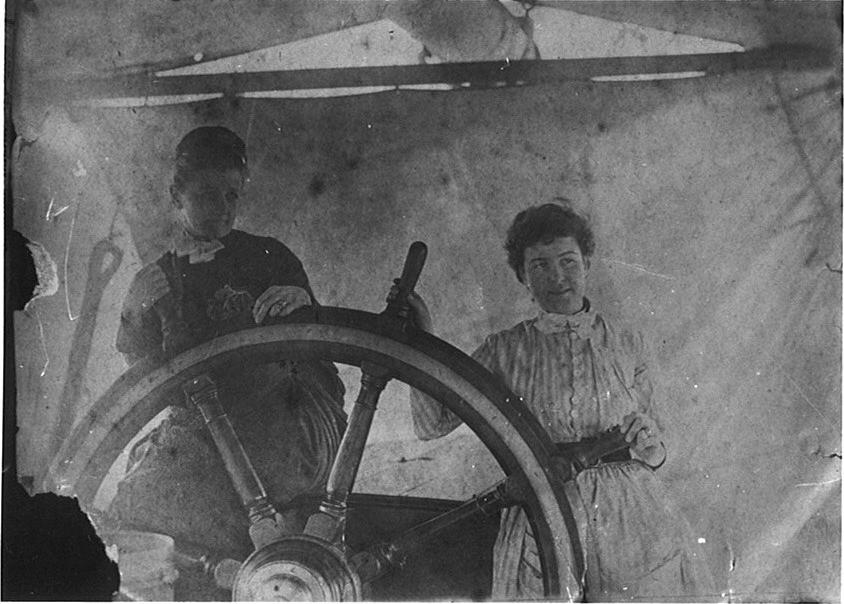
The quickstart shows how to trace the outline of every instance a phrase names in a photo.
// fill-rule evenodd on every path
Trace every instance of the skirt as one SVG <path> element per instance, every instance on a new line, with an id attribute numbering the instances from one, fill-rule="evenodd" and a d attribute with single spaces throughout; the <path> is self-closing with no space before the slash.
<path id="1" fill-rule="evenodd" d="M 564 580 L 562 595 L 568 599 L 603 602 L 614 601 L 700 601 L 717 597 L 709 568 L 702 551 L 687 522 L 673 506 L 664 486 L 649 467 L 636 460 L 600 464 L 583 471 L 565 485 L 565 490 L 574 513 L 585 558 L 585 577 L 575 577 L 572 571 Z M 541 567 L 537 548 L 526 513 L 520 508 L 514 506 L 503 513 L 495 547 L 492 597 L 497 600 L 540 599 L 544 597 Z M 567 542 L 560 549 L 566 556 L 570 550 Z"/>
<path id="2" fill-rule="evenodd" d="M 243 560 L 253 549 L 248 533 L 248 518 L 199 411 L 181 405 L 172 407 L 169 416 L 136 445 L 131 452 L 126 475 L 120 483 L 107 515 L 120 529 L 156 532 L 172 536 L 176 542 L 199 546 L 212 554 Z M 329 374 L 300 368 L 296 370 L 253 371 L 244 379 L 223 378 L 218 381 L 221 400 L 232 424 L 270 499 L 279 508 L 298 496 L 322 494 L 345 426 L 341 383 Z M 196 599 L 227 599 L 227 593 L 209 587 L 204 579 L 187 576 L 176 583 L 176 595 Z M 291 530 L 300 531 L 312 509 L 298 508 L 284 517 Z"/>

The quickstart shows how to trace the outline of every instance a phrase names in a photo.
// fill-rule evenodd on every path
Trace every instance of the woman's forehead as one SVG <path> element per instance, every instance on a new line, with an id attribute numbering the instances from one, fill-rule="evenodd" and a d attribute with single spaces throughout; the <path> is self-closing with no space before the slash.
<path id="1" fill-rule="evenodd" d="M 205 169 L 192 172 L 186 182 L 188 185 L 192 185 L 197 188 L 215 188 L 223 186 L 238 187 L 243 183 L 244 178 L 242 172 L 236 169 L 221 170 L 209 169 Z"/>
<path id="2" fill-rule="evenodd" d="M 530 246 L 525 249 L 525 260 L 553 257 L 558 257 L 564 255 L 571 255 L 582 256 L 581 251 L 578 243 L 576 239 L 569 236 L 559 237 L 547 242 L 538 242 Z"/>

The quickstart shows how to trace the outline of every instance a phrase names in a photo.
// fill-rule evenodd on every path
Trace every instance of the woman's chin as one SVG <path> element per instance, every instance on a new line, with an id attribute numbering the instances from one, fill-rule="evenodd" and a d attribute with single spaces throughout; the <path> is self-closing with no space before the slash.
<path id="1" fill-rule="evenodd" d="M 213 227 L 205 229 L 204 238 L 211 240 L 212 239 L 219 239 L 224 237 L 229 234 L 232 230 L 232 225 L 223 225 L 219 226 Z"/>
<path id="2" fill-rule="evenodd" d="M 555 314 L 570 315 L 579 312 L 582 308 L 582 302 L 576 303 L 573 301 L 555 301 L 540 305 L 544 311 Z"/>

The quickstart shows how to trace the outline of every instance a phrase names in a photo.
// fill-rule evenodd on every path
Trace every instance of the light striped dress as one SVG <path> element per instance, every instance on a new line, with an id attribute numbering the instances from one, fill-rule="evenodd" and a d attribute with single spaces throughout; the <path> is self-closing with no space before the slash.
<path id="1" fill-rule="evenodd" d="M 641 336 L 628 329 L 618 329 L 592 308 L 570 316 L 545 314 L 488 337 L 472 357 L 501 378 L 520 397 L 544 426 L 553 442 L 572 442 L 595 436 L 621 423 L 626 414 L 638 410 L 656 419 Z M 651 599 L 700 599 L 713 593 L 708 568 L 685 520 L 673 509 L 664 487 L 649 466 L 635 460 L 606 463 L 584 471 L 565 487 L 577 519 L 586 560 L 585 587 L 572 575 L 563 592 L 592 601 Z M 544 596 L 537 548 L 525 513 L 519 508 L 504 510 L 494 553 L 493 599 L 535 599 Z M 414 391 L 410 400 L 416 435 L 425 440 L 444 436 L 462 423 L 453 413 L 429 397 Z"/>

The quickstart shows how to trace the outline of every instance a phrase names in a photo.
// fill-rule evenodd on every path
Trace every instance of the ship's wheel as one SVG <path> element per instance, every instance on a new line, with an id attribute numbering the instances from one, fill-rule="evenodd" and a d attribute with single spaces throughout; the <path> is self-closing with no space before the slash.
<path id="1" fill-rule="evenodd" d="M 109 469 L 133 437 L 166 407 L 174 391 L 182 390 L 211 424 L 214 420 L 215 388 L 209 377 L 216 368 L 233 364 L 258 363 L 287 359 L 331 361 L 361 367 L 361 387 L 336 457 L 319 511 L 311 516 L 303 533 L 290 534 L 262 491 L 261 483 L 227 425 L 218 425 L 214 439 L 250 519 L 250 534 L 256 551 L 230 573 L 235 600 L 354 600 L 363 598 L 362 586 L 384 574 L 391 566 L 400 564 L 407 550 L 474 512 L 504 505 L 521 505 L 527 512 L 539 550 L 546 596 L 569 598 L 577 594 L 561 593 L 571 575 L 582 577 L 583 563 L 574 518 L 562 487 L 555 450 L 543 429 L 519 398 L 510 393 L 497 378 L 455 347 L 414 327 L 407 314 L 406 294 L 413 289 L 424 259 L 424 246 L 415 243 L 389 305 L 382 315 L 330 306 L 298 311 L 282 322 L 227 334 L 186 351 L 163 364 L 139 363 L 122 376 L 80 421 L 51 466 L 52 488 L 61 494 L 75 495 L 84 509 L 90 506 Z M 372 548 L 351 552 L 344 542 L 346 509 L 380 392 L 390 379 L 400 380 L 436 399 L 462 419 L 494 455 L 508 479 L 459 506 Z"/>

